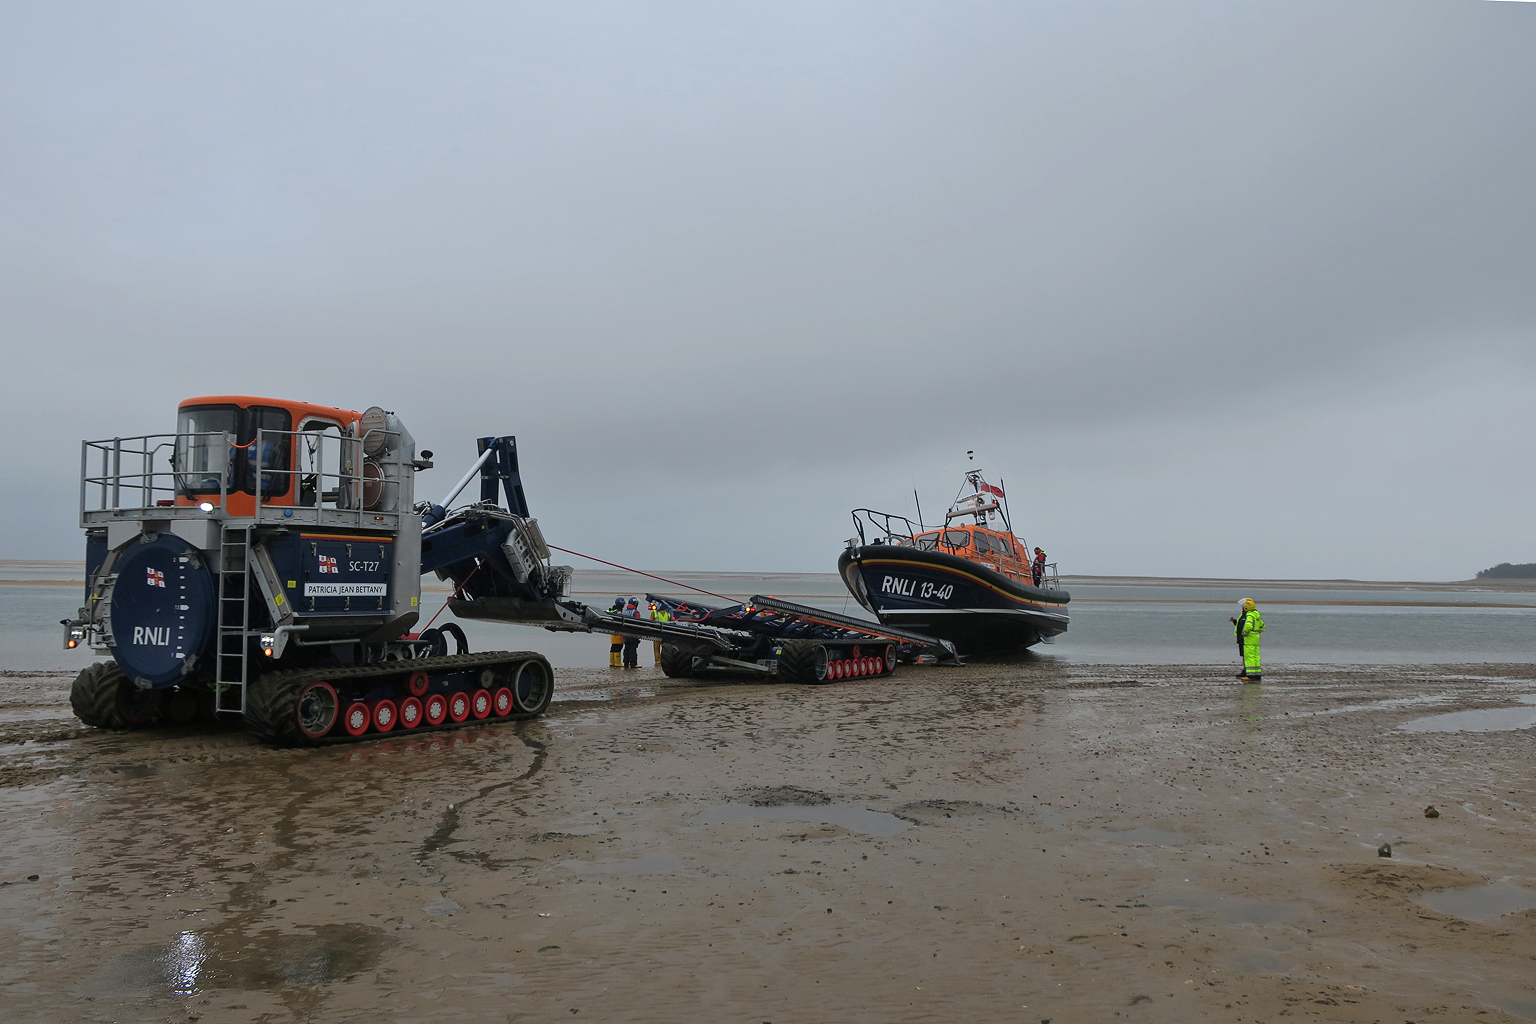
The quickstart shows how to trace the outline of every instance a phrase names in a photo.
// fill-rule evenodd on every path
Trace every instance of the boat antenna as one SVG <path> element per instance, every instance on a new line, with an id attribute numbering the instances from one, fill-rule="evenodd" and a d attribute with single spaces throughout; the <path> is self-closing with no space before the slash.
<path id="1" fill-rule="evenodd" d="M 914 486 L 914 498 L 919 518 L 919 532 L 922 532 L 925 528 L 923 524 L 920 502 L 917 489 Z"/>
<path id="2" fill-rule="evenodd" d="M 1003 493 L 1003 508 L 1005 523 L 1008 527 L 1009 532 L 1013 534 L 1013 528 L 1011 524 L 1011 515 L 1009 511 L 1008 500 L 1006 494 L 1006 485 L 1004 480 L 1000 476 L 999 481 L 999 488 Z"/>

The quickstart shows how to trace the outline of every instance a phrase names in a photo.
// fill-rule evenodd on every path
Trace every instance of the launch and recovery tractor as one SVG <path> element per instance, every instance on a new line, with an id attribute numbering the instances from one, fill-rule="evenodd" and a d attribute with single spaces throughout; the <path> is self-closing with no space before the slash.
<path id="1" fill-rule="evenodd" d="M 261 739 L 284 745 L 311 745 L 374 734 L 533 718 L 548 707 L 555 683 L 550 663 L 538 652 L 472 652 L 457 624 L 418 630 L 424 572 L 452 582 L 462 597 L 494 597 L 538 616 L 559 616 L 571 569 L 555 565 L 523 495 L 515 437 L 480 437 L 478 460 L 441 502 L 416 502 L 414 476 L 433 465 L 395 414 L 376 407 L 363 412 L 259 397 L 211 396 L 182 401 L 175 433 L 82 442 L 79 523 L 86 533 L 86 603 L 64 626 L 65 647 L 88 646 L 110 658 L 87 667 L 72 684 L 71 705 L 87 725 L 118 729 L 239 716 Z M 478 476 L 480 500 L 450 512 L 453 502 Z"/>

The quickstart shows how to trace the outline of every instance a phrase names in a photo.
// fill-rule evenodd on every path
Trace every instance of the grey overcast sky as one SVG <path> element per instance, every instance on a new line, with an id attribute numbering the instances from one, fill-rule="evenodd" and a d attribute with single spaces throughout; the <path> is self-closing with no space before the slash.
<path id="1" fill-rule="evenodd" d="M 0 337 L 5 351 L 4 558 L 83 558 L 75 511 L 79 439 L 169 431 L 182 397 L 235 392 L 395 410 L 439 461 L 419 487 L 434 498 L 468 465 L 479 434 L 517 434 L 529 498 L 551 542 L 646 568 L 832 571 L 855 505 L 909 512 L 915 486 L 930 517 L 955 495 L 966 449 L 1007 486 L 1017 528 L 1072 573 L 1457 580 L 1498 561 L 1536 561 L 1536 4 L 1480 2 L 722 3 L 0 3 Z"/>

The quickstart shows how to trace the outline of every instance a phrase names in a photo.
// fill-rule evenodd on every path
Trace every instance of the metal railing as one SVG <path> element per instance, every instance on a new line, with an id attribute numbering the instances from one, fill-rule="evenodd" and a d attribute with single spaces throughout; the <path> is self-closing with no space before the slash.
<path id="1" fill-rule="evenodd" d="M 257 522 L 309 523 L 395 529 L 401 513 L 411 511 L 397 499 L 392 508 L 380 509 L 388 488 L 404 486 L 403 467 L 408 464 L 399 448 L 401 436 L 398 432 L 370 431 L 362 439 L 320 431 L 257 430 L 256 451 L 265 452 L 268 439 L 278 438 L 298 464 L 284 468 L 262 465 L 259 470 L 255 516 Z M 368 445 L 377 438 L 389 453 L 385 458 L 363 457 Z M 336 471 L 326 471 L 327 445 L 336 446 Z M 269 499 L 280 495 L 292 502 L 274 506 Z M 275 487 L 276 478 L 286 478 L 287 488 Z M 393 478 L 384 472 L 385 465 L 396 469 Z M 370 501 L 370 485 L 378 488 L 377 496 Z"/>
<path id="2" fill-rule="evenodd" d="M 124 513 L 152 511 L 159 517 L 203 514 L 195 505 L 177 507 L 177 495 L 191 496 L 185 485 L 189 472 L 176 469 L 177 446 L 190 447 L 189 439 L 203 441 L 204 450 L 220 452 L 220 464 L 197 472 L 218 475 L 218 505 L 223 506 L 229 490 L 229 453 L 233 447 L 230 435 L 221 431 L 192 434 L 160 434 L 82 442 L 80 497 L 81 526 L 86 525 L 89 514 L 98 513 L 91 521 Z"/>
<path id="3" fill-rule="evenodd" d="M 254 441 L 242 446 L 227 432 L 153 434 L 82 442 L 79 505 L 81 527 L 114 520 L 201 518 L 227 510 L 232 494 L 252 494 L 257 522 L 285 522 L 395 529 L 410 502 L 397 500 L 387 510 L 378 507 L 391 488 L 408 487 L 407 461 L 399 448 L 401 438 L 397 432 L 371 431 L 363 438 L 313 431 L 258 430 Z M 383 435 L 380 458 L 363 458 L 376 435 Z M 233 479 L 236 466 L 243 461 L 244 482 Z M 277 492 L 286 500 L 281 506 L 271 503 Z M 195 458 L 197 467 L 177 464 Z M 269 457 L 274 452 L 287 453 L 281 458 Z M 327 471 L 327 459 L 337 466 Z"/>

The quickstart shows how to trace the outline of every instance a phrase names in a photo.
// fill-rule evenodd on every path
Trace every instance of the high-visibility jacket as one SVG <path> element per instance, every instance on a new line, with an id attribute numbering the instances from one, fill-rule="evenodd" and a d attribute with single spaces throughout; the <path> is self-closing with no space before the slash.
<path id="1" fill-rule="evenodd" d="M 1251 611 L 1245 611 L 1239 617 L 1235 626 L 1235 636 L 1238 641 L 1246 643 L 1251 638 L 1256 643 L 1265 629 L 1265 624 L 1259 612 L 1255 609 Z"/>

